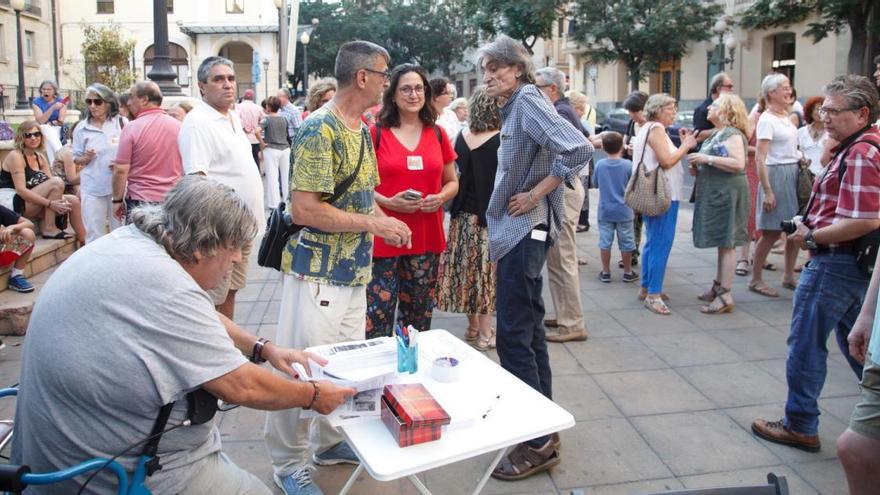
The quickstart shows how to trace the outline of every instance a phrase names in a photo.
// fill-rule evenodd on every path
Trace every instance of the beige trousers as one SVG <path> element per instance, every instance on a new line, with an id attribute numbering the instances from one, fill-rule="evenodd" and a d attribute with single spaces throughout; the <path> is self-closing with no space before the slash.
<path id="1" fill-rule="evenodd" d="M 291 275 L 283 275 L 282 299 L 276 337 L 274 341 L 281 346 L 299 349 L 320 345 L 353 340 L 363 340 L 365 336 L 366 308 L 366 286 L 347 287 L 322 284 L 303 280 Z M 310 461 L 308 454 L 311 446 L 315 452 L 322 452 L 343 440 L 342 436 L 323 416 L 300 421 L 301 408 L 267 412 L 264 437 L 272 461 L 275 474 L 281 477 L 287 476 Z"/>
<path id="2" fill-rule="evenodd" d="M 558 237 L 548 250 L 547 263 L 549 287 L 555 309 L 556 319 L 561 333 L 585 330 L 585 325 L 581 300 L 577 257 L 576 244 L 576 228 L 580 212 L 585 196 L 585 192 L 581 180 L 574 180 L 574 190 L 563 185 L 565 214 Z"/>

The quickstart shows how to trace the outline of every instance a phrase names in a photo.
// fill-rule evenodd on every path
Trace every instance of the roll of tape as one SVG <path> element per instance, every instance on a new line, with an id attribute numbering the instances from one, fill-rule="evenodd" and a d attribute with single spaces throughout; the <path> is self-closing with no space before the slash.
<path id="1" fill-rule="evenodd" d="M 432 368 L 432 375 L 433 379 L 439 382 L 447 383 L 456 381 L 459 378 L 460 374 L 461 363 L 459 359 L 449 356 L 444 356 L 434 360 Z"/>

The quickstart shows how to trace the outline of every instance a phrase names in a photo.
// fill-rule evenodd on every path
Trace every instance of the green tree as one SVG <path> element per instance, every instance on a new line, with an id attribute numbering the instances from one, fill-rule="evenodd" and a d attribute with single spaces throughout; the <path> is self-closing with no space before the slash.
<path id="1" fill-rule="evenodd" d="M 878 50 L 877 43 L 880 38 L 880 3 L 876 0 L 758 0 L 742 14 L 740 25 L 747 29 L 765 29 L 777 27 L 784 27 L 811 19 L 804 34 L 816 43 L 833 33 L 837 34 L 848 27 L 851 34 L 851 42 L 847 62 L 848 73 L 868 75 L 873 70 L 872 57 Z"/>
<path id="2" fill-rule="evenodd" d="M 467 17 L 483 33 L 489 36 L 494 36 L 500 32 L 522 42 L 530 54 L 538 38 L 551 39 L 553 22 L 561 17 L 564 7 L 568 2 L 561 0 L 520 0 L 516 1 L 504 0 L 465 0 L 464 11 Z"/>
<path id="3" fill-rule="evenodd" d="M 448 73 L 466 50 L 476 44 L 476 29 L 469 23 L 464 12 L 464 0 L 449 0 L 442 2 L 426 0 L 344 0 L 332 3 L 316 0 L 301 2 L 300 7 L 300 23 L 306 23 L 315 18 L 320 20 L 311 33 L 308 54 L 309 73 L 318 76 L 333 76 L 336 53 L 341 45 L 350 40 L 366 40 L 379 44 L 389 51 L 392 65 L 409 62 L 421 64 L 429 71 L 437 70 Z M 301 82 L 303 71 L 302 45 L 297 43 L 297 63 L 298 68 L 290 82 L 295 86 Z"/>
<path id="4" fill-rule="evenodd" d="M 130 65 L 131 55 L 136 43 L 133 39 L 126 38 L 117 24 L 111 24 L 107 26 L 98 27 L 83 23 L 81 24 L 84 40 L 81 46 L 81 52 L 83 57 L 85 82 L 89 84 L 96 82 L 103 84 L 118 92 L 127 90 L 136 79 Z"/>
<path id="5" fill-rule="evenodd" d="M 596 62 L 605 63 L 620 61 L 627 65 L 632 90 L 637 90 L 639 81 L 647 74 L 657 69 L 660 63 L 672 59 L 680 59 L 687 53 L 689 43 L 707 40 L 712 35 L 711 27 L 722 11 L 721 5 L 697 0 L 579 0 L 574 3 L 572 17 L 575 22 L 575 38 L 586 50 L 587 56 Z"/>

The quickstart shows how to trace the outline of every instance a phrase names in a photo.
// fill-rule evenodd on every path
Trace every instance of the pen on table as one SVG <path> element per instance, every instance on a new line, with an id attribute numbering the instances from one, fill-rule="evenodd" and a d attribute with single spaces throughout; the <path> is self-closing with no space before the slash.
<path id="1" fill-rule="evenodd" d="M 482 419 L 486 419 L 489 414 L 497 404 L 500 400 L 502 396 L 500 392 L 499 394 L 496 395 L 491 404 L 484 414 L 482 415 Z"/>

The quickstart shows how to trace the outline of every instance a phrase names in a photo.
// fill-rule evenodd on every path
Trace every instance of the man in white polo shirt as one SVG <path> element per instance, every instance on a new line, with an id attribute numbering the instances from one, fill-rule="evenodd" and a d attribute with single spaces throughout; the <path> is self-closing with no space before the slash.
<path id="1" fill-rule="evenodd" d="M 203 100 L 190 111 L 183 121 L 178 141 L 185 174 L 202 174 L 233 188 L 247 204 L 257 219 L 260 230 L 257 234 L 259 238 L 265 225 L 262 182 L 257 168 L 253 166 L 251 147 L 238 115 L 232 108 L 237 94 L 233 63 L 228 59 L 213 55 L 202 62 L 197 73 L 199 87 Z M 235 293 L 245 287 L 251 242 L 242 249 L 242 259 L 234 268 L 223 284 L 210 292 L 218 311 L 232 319 L 234 314 Z"/>

